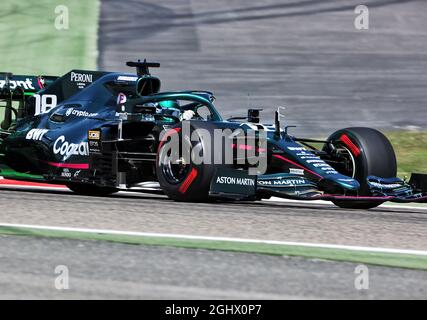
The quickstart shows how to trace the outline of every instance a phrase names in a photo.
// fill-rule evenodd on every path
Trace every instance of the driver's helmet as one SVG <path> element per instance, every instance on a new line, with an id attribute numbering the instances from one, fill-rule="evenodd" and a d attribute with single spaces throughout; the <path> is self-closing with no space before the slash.
<path id="1" fill-rule="evenodd" d="M 180 107 L 179 103 L 175 100 L 167 100 L 159 102 L 159 106 L 162 108 L 171 109 L 180 109 Z"/>
<path id="2" fill-rule="evenodd" d="M 158 113 L 159 113 L 166 116 L 169 115 L 179 118 L 181 114 L 180 107 L 179 103 L 175 100 L 166 100 L 158 103 Z"/>

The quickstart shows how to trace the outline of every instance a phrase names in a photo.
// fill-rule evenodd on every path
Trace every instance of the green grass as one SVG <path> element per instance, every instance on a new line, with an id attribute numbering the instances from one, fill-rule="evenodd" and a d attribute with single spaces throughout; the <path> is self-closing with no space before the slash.
<path id="1" fill-rule="evenodd" d="M 398 162 L 398 176 L 402 178 L 406 175 L 409 179 L 411 172 L 420 173 L 427 173 L 427 132 L 400 132 L 388 132 L 384 134 L 390 139 L 396 153 Z"/>
<path id="2" fill-rule="evenodd" d="M 62 75 L 72 69 L 84 69 L 95 70 L 97 66 L 97 38 L 99 11 L 100 5 L 99 0 L 41 0 L 37 1 L 25 0 L 2 0 L 1 4 L 0 21 L 0 72 L 10 72 L 14 74 L 37 75 Z M 57 16 L 54 9 L 59 5 L 64 5 L 68 7 L 69 19 L 69 30 L 58 30 L 54 27 Z M 0 123 L 5 115 L 3 107 L 0 111 Z"/>
<path id="3" fill-rule="evenodd" d="M 366 252 L 354 250 L 321 248 L 316 248 L 304 246 L 299 246 L 275 244 L 259 244 L 244 242 L 221 241 L 190 239 L 183 239 L 170 237 L 159 237 L 120 235 L 104 233 L 99 233 L 53 230 L 18 227 L 0 226 L 0 234 L 7 235 L 41 237 L 104 241 L 127 244 L 138 245 L 148 245 L 200 249 L 255 253 L 282 256 L 296 256 L 308 258 L 369 264 L 374 265 L 415 269 L 427 270 L 427 256 L 420 255 L 373 252 Z"/>
<path id="4" fill-rule="evenodd" d="M 27 179 L 32 180 L 39 180 L 44 181 L 44 180 L 43 176 L 30 174 L 22 173 L 17 172 L 11 169 L 0 164 L 0 176 L 4 176 L 5 178 L 21 180 Z M 1 159 L 1 154 L 0 156 L 0 161 Z"/>
<path id="5" fill-rule="evenodd" d="M 24 74 L 61 75 L 72 69 L 97 69 L 97 41 L 99 6 L 99 0 L 88 0 L 84 1 L 74 0 L 41 0 L 37 1 L 27 0 L 2 0 L 0 18 L 0 71 L 7 71 L 17 74 Z M 55 25 L 55 20 L 57 16 L 54 9 L 59 5 L 66 5 L 69 10 L 69 30 L 56 30 Z"/>

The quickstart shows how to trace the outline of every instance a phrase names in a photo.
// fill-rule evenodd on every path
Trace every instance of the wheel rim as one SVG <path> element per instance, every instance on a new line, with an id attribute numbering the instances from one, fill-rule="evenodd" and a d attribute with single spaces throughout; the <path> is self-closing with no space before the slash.
<path id="1" fill-rule="evenodd" d="M 338 148 L 337 146 L 337 151 L 347 160 L 345 165 L 343 168 L 343 170 L 339 170 L 341 174 L 343 174 L 352 178 L 355 179 L 357 174 L 356 169 L 356 162 L 354 157 L 350 150 L 344 146 L 339 146 Z"/>
<path id="2" fill-rule="evenodd" d="M 190 170 L 190 164 L 186 163 L 185 159 L 182 156 L 175 159 L 171 156 L 170 152 L 164 155 L 168 157 L 165 161 L 162 161 L 161 166 L 163 175 L 168 183 L 174 184 L 178 184 L 184 180 L 187 176 Z"/>

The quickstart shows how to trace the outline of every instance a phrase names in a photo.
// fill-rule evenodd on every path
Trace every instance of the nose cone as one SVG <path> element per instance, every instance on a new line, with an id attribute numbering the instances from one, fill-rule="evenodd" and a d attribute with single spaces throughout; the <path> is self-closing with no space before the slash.
<path id="1" fill-rule="evenodd" d="M 343 188 L 347 190 L 350 190 L 355 191 L 360 189 L 360 183 L 356 180 L 346 176 L 340 175 L 336 175 L 333 180 L 336 183 Z"/>
<path id="2" fill-rule="evenodd" d="M 333 186 L 338 187 L 345 190 L 352 191 L 358 191 L 361 187 L 359 182 L 351 177 L 345 176 L 341 174 L 336 174 L 324 178 L 324 179 L 319 182 L 321 184 L 327 189 Z"/>

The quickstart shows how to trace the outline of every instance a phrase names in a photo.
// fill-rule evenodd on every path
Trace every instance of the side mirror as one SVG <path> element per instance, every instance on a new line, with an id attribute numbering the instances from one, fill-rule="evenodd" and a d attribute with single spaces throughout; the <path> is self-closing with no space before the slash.
<path id="1" fill-rule="evenodd" d="M 139 96 L 146 96 L 157 93 L 160 91 L 161 83 L 160 79 L 149 75 L 142 77 L 138 79 L 136 86 L 136 91 Z"/>

